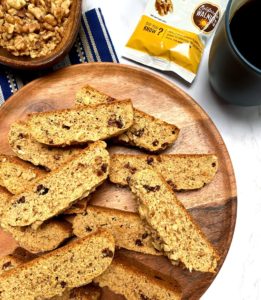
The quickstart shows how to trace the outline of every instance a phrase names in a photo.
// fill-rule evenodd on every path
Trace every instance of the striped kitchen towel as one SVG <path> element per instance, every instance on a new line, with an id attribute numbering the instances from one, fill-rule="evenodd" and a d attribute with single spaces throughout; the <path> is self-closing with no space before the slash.
<path id="1" fill-rule="evenodd" d="M 101 10 L 98 8 L 86 12 L 82 15 L 80 31 L 74 45 L 69 53 L 64 60 L 53 67 L 52 69 L 55 70 L 68 66 L 72 64 L 77 64 L 85 62 L 119 62 L 113 45 L 104 20 Z M 50 71 L 39 71 L 37 74 L 27 73 L 23 76 L 21 72 L 6 67 L 0 66 L 0 105 L 21 87 L 32 80 L 44 75 Z"/>

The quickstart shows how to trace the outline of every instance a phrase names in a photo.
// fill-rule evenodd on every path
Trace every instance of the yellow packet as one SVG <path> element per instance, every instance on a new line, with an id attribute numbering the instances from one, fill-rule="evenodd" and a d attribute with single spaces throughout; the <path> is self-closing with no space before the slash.
<path id="1" fill-rule="evenodd" d="M 144 13 L 141 18 L 135 30 L 126 45 L 123 56 L 148 66 L 165 71 L 171 71 L 176 73 L 187 81 L 191 83 L 195 78 L 207 40 L 209 39 L 221 17 L 225 9 L 228 0 L 217 0 L 202 2 L 199 0 L 149 0 Z"/>

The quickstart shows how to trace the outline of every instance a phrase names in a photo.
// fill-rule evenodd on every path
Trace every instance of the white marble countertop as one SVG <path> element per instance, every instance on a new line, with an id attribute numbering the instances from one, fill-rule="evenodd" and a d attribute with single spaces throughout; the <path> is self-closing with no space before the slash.
<path id="1" fill-rule="evenodd" d="M 261 267 L 261 164 L 261 107 L 239 107 L 223 104 L 211 89 L 208 82 L 208 72 L 207 67 L 210 42 L 208 43 L 200 67 L 197 78 L 191 86 L 185 84 L 177 77 L 166 76 L 171 81 L 187 92 L 208 113 L 220 132 L 225 142 L 231 157 L 236 176 L 238 192 L 238 208 L 236 228 L 230 250 L 223 266 L 213 283 L 201 299 L 206 300 L 261 300 L 261 277 L 259 268 Z M 94 7 L 101 7 L 113 42 L 121 63 L 132 63 L 120 57 L 125 43 L 134 29 L 145 6 L 147 0 L 112 0 L 108 1 L 96 0 L 83 0 L 83 8 L 88 9 Z"/>

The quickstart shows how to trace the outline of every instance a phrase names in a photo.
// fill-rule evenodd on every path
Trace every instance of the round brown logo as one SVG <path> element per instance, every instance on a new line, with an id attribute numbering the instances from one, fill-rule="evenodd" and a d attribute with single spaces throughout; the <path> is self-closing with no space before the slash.
<path id="1" fill-rule="evenodd" d="M 204 3 L 199 6 L 195 11 L 193 15 L 193 20 L 195 25 L 201 30 L 207 33 L 211 32 L 215 27 L 220 17 L 220 12 L 218 7 L 209 3 Z"/>

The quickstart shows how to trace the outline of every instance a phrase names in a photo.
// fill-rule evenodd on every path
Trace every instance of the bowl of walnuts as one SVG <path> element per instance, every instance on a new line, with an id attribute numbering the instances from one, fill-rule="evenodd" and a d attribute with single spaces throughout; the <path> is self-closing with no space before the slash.
<path id="1" fill-rule="evenodd" d="M 4 0 L 0 2 L 0 63 L 4 65 L 19 69 L 24 69 L 31 70 L 47 68 L 59 62 L 70 50 L 76 38 L 80 24 L 81 12 L 81 0 Z"/>

